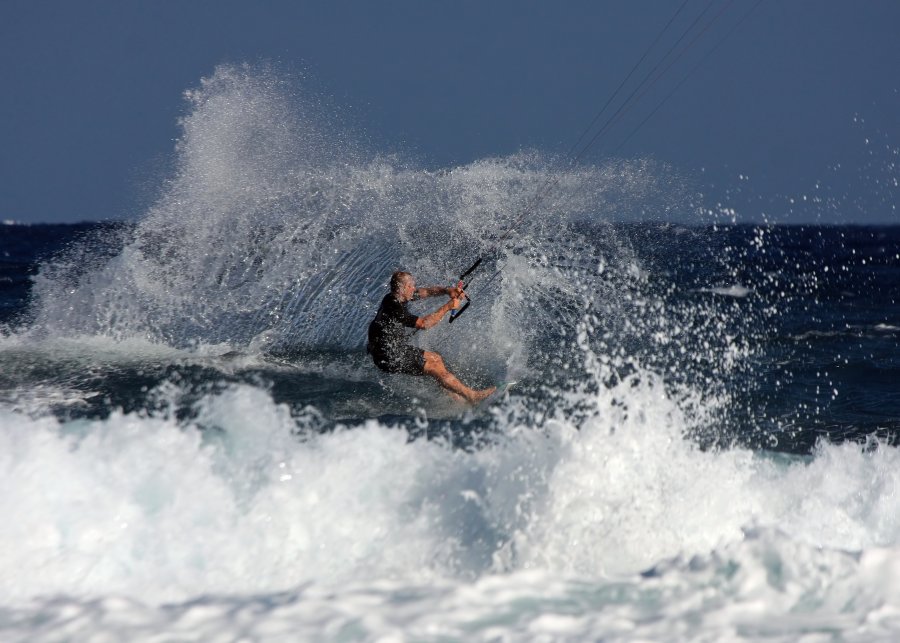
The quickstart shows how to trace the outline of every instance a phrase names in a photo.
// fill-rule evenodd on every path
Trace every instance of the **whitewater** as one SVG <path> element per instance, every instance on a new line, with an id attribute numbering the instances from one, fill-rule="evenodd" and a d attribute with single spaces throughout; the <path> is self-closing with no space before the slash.
<path id="1" fill-rule="evenodd" d="M 172 166 L 149 209 L 133 224 L 54 231 L 52 252 L 43 232 L 17 226 L 15 249 L 39 268 L 18 268 L 25 294 L 8 294 L 0 334 L 0 633 L 3 640 L 432 640 L 489 641 L 672 640 L 891 641 L 900 633 L 900 453 L 894 445 L 896 340 L 893 303 L 867 308 L 859 300 L 897 261 L 896 231 L 831 238 L 831 232 L 666 224 L 673 212 L 697 212 L 699 199 L 673 168 L 644 159 L 574 167 L 535 151 L 435 171 L 374 147 L 339 123 L 328 104 L 268 67 L 224 65 L 188 92 Z M 472 284 L 473 305 L 461 319 L 416 336 L 417 345 L 440 352 L 462 379 L 481 385 L 517 378 L 522 384 L 488 409 L 470 409 L 446 397 L 433 382 L 377 372 L 364 351 L 365 331 L 394 269 L 410 270 L 421 284 L 445 284 L 493 245 L 534 189 L 549 179 L 559 187 L 488 262 L 501 276 L 490 288 Z M 877 393 L 865 409 L 846 402 L 857 389 Z M 805 266 L 784 252 L 811 243 Z"/>

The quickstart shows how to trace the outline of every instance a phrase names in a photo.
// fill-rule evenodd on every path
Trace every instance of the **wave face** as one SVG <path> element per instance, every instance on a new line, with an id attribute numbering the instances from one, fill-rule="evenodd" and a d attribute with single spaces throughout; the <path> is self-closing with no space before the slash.
<path id="1" fill-rule="evenodd" d="M 58 231 L 9 226 L 15 242 L 0 238 L 0 278 L 0 321 L 0 510 L 10 519 L 0 523 L 0 633 L 21 640 L 173 638 L 360 639 L 445 637 L 474 640 L 694 639 L 703 640 L 792 640 L 811 633 L 862 640 L 895 636 L 900 592 L 897 425 L 895 304 L 873 301 L 872 292 L 896 300 L 895 231 L 669 225 L 663 220 L 695 211 L 692 197 L 669 167 L 641 160 L 573 168 L 565 160 L 529 151 L 434 172 L 400 156 L 374 152 L 334 116 L 335 110 L 267 67 L 223 66 L 188 93 L 171 175 L 136 224 Z M 481 409 L 464 409 L 422 378 L 383 375 L 364 352 L 365 330 L 394 270 L 410 270 L 421 284 L 446 284 L 481 255 L 488 257 L 469 288 L 474 304 L 460 321 L 417 334 L 415 343 L 440 352 L 462 380 L 478 385 L 517 378 L 512 394 Z M 548 185 L 550 197 L 528 205 Z"/>

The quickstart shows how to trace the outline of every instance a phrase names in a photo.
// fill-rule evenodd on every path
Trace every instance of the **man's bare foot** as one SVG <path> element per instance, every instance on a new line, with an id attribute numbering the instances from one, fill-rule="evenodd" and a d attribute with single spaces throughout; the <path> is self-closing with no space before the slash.
<path id="1" fill-rule="evenodd" d="M 470 401 L 473 404 L 475 404 L 482 401 L 493 393 L 497 390 L 497 386 L 492 386 L 492 387 L 478 391 L 473 391 L 473 395 Z"/>

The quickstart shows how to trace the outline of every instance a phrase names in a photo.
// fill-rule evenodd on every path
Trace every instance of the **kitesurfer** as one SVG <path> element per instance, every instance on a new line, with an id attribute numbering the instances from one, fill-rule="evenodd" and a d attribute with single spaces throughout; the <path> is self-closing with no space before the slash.
<path id="1" fill-rule="evenodd" d="M 447 370 L 442 358 L 438 353 L 417 348 L 408 344 L 409 336 L 405 328 L 424 330 L 435 326 L 451 310 L 459 308 L 465 293 L 461 287 L 428 287 L 416 288 L 415 280 L 409 272 L 397 271 L 392 274 L 389 293 L 383 299 L 374 320 L 369 324 L 367 349 L 377 367 L 389 373 L 401 373 L 411 375 L 427 375 L 433 378 L 454 397 L 463 399 L 472 404 L 479 402 L 495 391 L 496 387 L 478 390 L 467 387 Z M 432 314 L 419 317 L 407 311 L 409 301 L 445 295 L 451 299 Z"/>

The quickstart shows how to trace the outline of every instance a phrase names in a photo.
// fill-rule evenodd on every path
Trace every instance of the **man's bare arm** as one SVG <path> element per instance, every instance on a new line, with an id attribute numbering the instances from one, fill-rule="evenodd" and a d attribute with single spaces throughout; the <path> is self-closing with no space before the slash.
<path id="1" fill-rule="evenodd" d="M 416 329 L 428 329 L 439 323 L 446 313 L 453 309 L 458 308 L 461 303 L 459 299 L 453 298 L 442 306 L 435 312 L 425 316 L 419 317 L 416 322 Z"/>
<path id="2" fill-rule="evenodd" d="M 415 293 L 417 298 L 420 299 L 443 295 L 449 295 L 449 287 L 435 286 L 430 287 L 423 287 L 416 289 Z"/>
<path id="3" fill-rule="evenodd" d="M 417 299 L 421 299 L 443 295 L 459 298 L 464 296 L 464 293 L 461 287 L 463 282 L 461 282 L 457 287 L 448 287 L 438 286 L 424 287 L 416 289 L 415 294 Z"/>

